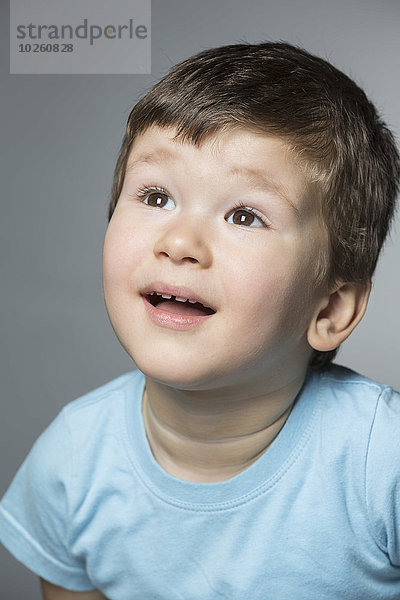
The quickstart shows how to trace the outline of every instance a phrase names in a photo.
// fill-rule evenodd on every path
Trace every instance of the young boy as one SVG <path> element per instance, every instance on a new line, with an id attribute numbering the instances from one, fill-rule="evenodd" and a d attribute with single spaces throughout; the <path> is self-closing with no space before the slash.
<path id="1" fill-rule="evenodd" d="M 34 446 L 1 503 L 0 537 L 16 557 L 41 577 L 45 599 L 176 600 L 228 600 L 400 599 L 400 397 L 395 391 L 331 363 L 336 351 L 364 316 L 377 259 L 392 217 L 399 178 L 399 159 L 392 136 L 363 92 L 349 78 L 326 62 L 286 43 L 266 43 L 257 45 L 240 44 L 205 51 L 173 68 L 132 110 L 116 168 L 104 252 L 104 293 L 110 319 L 119 340 L 140 370 L 122 376 L 66 406 Z"/>

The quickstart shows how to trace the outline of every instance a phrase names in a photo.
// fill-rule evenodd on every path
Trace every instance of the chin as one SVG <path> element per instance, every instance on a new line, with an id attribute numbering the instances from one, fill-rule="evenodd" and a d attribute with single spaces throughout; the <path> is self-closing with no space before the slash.
<path id="1" fill-rule="evenodd" d="M 193 362 L 189 364 L 185 361 L 176 361 L 172 360 L 164 361 L 156 361 L 152 360 L 150 365 L 148 360 L 136 356 L 132 356 L 137 368 L 147 377 L 159 383 L 176 389 L 187 390 L 199 390 L 206 389 L 213 386 L 219 379 L 218 374 L 214 368 L 207 368 L 207 365 L 202 366 Z"/>

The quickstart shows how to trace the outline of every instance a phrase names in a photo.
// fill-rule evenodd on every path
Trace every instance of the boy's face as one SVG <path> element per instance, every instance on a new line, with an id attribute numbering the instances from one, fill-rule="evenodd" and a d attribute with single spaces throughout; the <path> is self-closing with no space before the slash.
<path id="1" fill-rule="evenodd" d="M 319 256 L 326 246 L 326 237 L 318 215 L 317 202 L 282 140 L 242 129 L 221 133 L 204 141 L 200 146 L 173 140 L 174 131 L 152 127 L 135 140 L 129 159 L 124 185 L 105 238 L 103 266 L 105 300 L 112 324 L 121 343 L 143 372 L 154 379 L 181 389 L 235 389 L 257 394 L 290 382 L 304 372 L 311 350 L 306 340 L 307 328 L 323 291 L 314 284 Z M 188 298 L 191 303 L 162 298 L 160 294 Z"/>

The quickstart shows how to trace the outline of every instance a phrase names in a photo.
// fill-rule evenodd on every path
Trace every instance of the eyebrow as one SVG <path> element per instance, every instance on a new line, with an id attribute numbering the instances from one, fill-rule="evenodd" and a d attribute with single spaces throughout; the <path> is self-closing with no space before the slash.
<path id="1" fill-rule="evenodd" d="M 255 188 L 266 189 L 270 191 L 286 202 L 298 217 L 300 215 L 298 207 L 293 203 L 287 190 L 283 184 L 276 181 L 272 176 L 262 173 L 258 170 L 245 167 L 234 167 L 229 170 L 228 175 L 240 177 L 247 179 Z"/>
<path id="2" fill-rule="evenodd" d="M 257 188 L 270 191 L 283 200 L 293 210 L 298 218 L 300 214 L 298 207 L 293 203 L 287 190 L 283 184 L 278 182 L 272 177 L 259 171 L 259 170 L 241 166 L 230 167 L 227 176 L 245 178 L 252 185 Z M 135 158 L 127 163 L 126 172 L 130 172 L 135 170 L 142 165 L 147 164 L 162 164 L 178 162 L 179 158 L 175 153 L 165 149 L 160 149 L 156 151 L 150 151 Z"/>
<path id="3" fill-rule="evenodd" d="M 159 164 L 175 162 L 179 160 L 175 153 L 169 151 L 165 149 L 160 149 L 155 152 L 151 151 L 145 154 L 142 154 L 132 160 L 128 162 L 126 169 L 127 172 L 131 171 L 135 169 L 139 166 L 143 164 Z"/>

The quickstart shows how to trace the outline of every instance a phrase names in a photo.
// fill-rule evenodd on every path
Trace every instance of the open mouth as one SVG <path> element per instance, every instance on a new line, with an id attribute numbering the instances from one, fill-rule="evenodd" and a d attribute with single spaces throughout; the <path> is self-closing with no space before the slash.
<path id="1" fill-rule="evenodd" d="M 212 315 L 216 311 L 209 307 L 204 305 L 200 302 L 177 296 L 166 294 L 161 294 L 156 292 L 152 292 L 145 295 L 148 302 L 154 307 L 170 313 L 188 316 L 199 316 Z"/>

